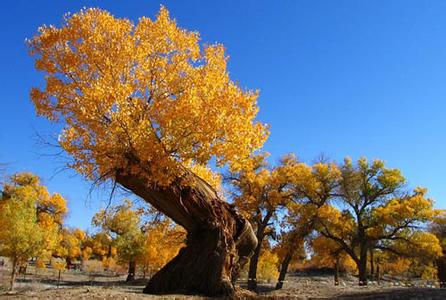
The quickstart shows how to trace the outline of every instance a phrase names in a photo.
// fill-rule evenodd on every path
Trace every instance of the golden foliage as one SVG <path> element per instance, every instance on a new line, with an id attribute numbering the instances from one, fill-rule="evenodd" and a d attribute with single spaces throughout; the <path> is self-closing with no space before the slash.
<path id="1" fill-rule="evenodd" d="M 205 165 L 214 156 L 219 166 L 229 163 L 233 169 L 241 169 L 253 151 L 261 147 L 267 136 L 267 127 L 254 121 L 258 110 L 256 102 L 259 93 L 244 90 L 230 80 L 226 67 L 227 57 L 222 45 L 200 46 L 198 33 L 186 31 L 178 26 L 163 6 L 155 20 L 142 17 L 136 25 L 127 19 L 116 18 L 106 11 L 98 9 L 85 9 L 66 18 L 62 27 L 46 26 L 39 28 L 39 33 L 28 41 L 30 52 L 35 58 L 35 68 L 45 73 L 45 87 L 32 89 L 31 94 L 37 113 L 53 121 L 62 121 L 65 127 L 60 137 L 60 144 L 74 158 L 71 166 L 89 178 L 112 178 L 116 170 L 125 170 L 133 174 L 144 175 L 149 182 L 166 185 L 175 177 L 182 174 L 185 166 Z"/>

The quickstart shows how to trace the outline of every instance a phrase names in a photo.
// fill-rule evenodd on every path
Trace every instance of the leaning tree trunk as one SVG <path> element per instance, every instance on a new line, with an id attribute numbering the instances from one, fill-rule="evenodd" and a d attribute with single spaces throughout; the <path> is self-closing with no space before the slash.
<path id="1" fill-rule="evenodd" d="M 150 185 L 145 178 L 119 172 L 116 176 L 116 181 L 139 196 L 187 230 L 186 247 L 182 248 L 177 256 L 152 277 L 145 288 L 143 293 L 156 294 L 179 293 L 196 293 L 208 295 L 234 295 L 236 291 L 235 283 L 240 269 L 248 260 L 257 244 L 257 240 L 250 224 L 247 220 L 236 212 L 233 206 L 221 200 L 213 188 L 201 179 L 190 172 L 167 187 Z"/>
<path id="2" fill-rule="evenodd" d="M 288 270 L 289 265 L 293 257 L 294 249 L 292 249 L 291 246 L 288 250 L 286 255 L 283 261 L 282 262 L 278 279 L 275 289 L 277 290 L 282 289 L 284 280 L 285 280 L 286 274 Z"/>

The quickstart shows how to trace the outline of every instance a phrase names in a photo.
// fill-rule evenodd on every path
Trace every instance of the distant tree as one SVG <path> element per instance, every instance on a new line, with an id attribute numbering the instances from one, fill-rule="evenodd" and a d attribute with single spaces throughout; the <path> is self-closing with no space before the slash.
<path id="1" fill-rule="evenodd" d="M 174 257 L 175 257 L 183 246 L 186 239 L 185 231 L 179 226 L 173 226 L 172 222 L 167 219 L 165 220 L 161 220 L 147 224 L 145 228 L 145 239 L 142 253 L 138 259 L 139 263 L 141 264 L 144 276 L 148 273 L 152 274 L 160 269 Z"/>
<path id="2" fill-rule="evenodd" d="M 83 242 L 86 238 L 86 235 L 84 231 L 78 228 L 72 229 L 67 228 L 63 228 L 60 232 L 59 239 L 60 239 L 53 256 L 65 259 L 67 269 L 71 268 L 72 261 L 78 259 L 82 259 L 82 246 Z"/>
<path id="3" fill-rule="evenodd" d="M 446 210 L 437 210 L 435 216 L 432 221 L 430 225 L 429 231 L 433 234 L 439 239 L 442 250 L 442 255 L 438 258 L 436 262 L 437 270 L 437 275 L 440 282 L 441 287 L 446 287 Z"/>
<path id="4" fill-rule="evenodd" d="M 36 192 L 29 186 L 24 186 L 14 190 L 13 194 L 9 194 L 6 200 L 3 196 L 0 200 L 0 255 L 5 256 L 10 258 L 12 262 L 12 268 L 10 284 L 10 289 L 13 290 L 17 272 L 19 266 L 26 263 L 28 259 L 41 253 L 45 248 L 45 233 L 43 229 L 37 221 L 35 202 Z"/>
<path id="5" fill-rule="evenodd" d="M 430 234 L 423 231 L 423 226 L 434 217 L 433 201 L 427 198 L 425 189 L 417 188 L 411 193 L 404 188 L 405 180 L 398 169 L 389 169 L 385 167 L 383 162 L 377 159 L 370 163 L 362 157 L 354 167 L 350 159 L 346 159 L 344 163 L 340 168 L 341 176 L 338 193 L 335 198 L 337 205 L 344 207 L 342 211 L 330 205 L 323 206 L 319 211 L 318 225 L 320 234 L 336 242 L 356 263 L 359 274 L 359 285 L 367 285 L 367 258 L 370 249 L 377 249 L 403 255 L 408 252 L 401 250 L 419 249 L 427 244 L 438 254 L 440 248 L 437 239 Z"/>
<path id="6" fill-rule="evenodd" d="M 276 285 L 276 289 L 281 289 L 287 273 L 288 267 L 295 255 L 299 253 L 302 244 L 305 238 L 313 232 L 317 223 L 319 208 L 331 200 L 336 192 L 339 183 L 340 173 L 339 169 L 334 163 L 322 162 L 318 162 L 310 166 L 302 164 L 297 165 L 293 173 L 291 188 L 293 192 L 294 201 L 287 206 L 287 213 L 283 221 L 282 227 L 284 232 L 280 241 L 284 252 L 281 258 L 281 264 L 279 277 Z"/>
<path id="7" fill-rule="evenodd" d="M 321 235 L 319 235 L 311 240 L 311 246 L 313 253 L 310 261 L 311 265 L 321 268 L 325 267 L 334 268 L 334 284 L 337 285 L 339 284 L 339 270 L 347 271 L 351 271 L 356 270 L 356 265 L 350 256 L 345 253 L 342 248 L 336 242 Z"/>
<path id="8" fill-rule="evenodd" d="M 56 193 L 50 194 L 45 186 L 41 184 L 40 179 L 35 175 L 31 173 L 16 173 L 9 177 L 3 185 L 2 190 L 2 205 L 13 211 L 15 206 L 18 210 L 12 215 L 10 220 L 4 220 L 4 224 L 11 224 L 7 222 L 15 222 L 16 226 L 22 225 L 26 228 L 34 228 L 35 230 L 26 231 L 18 234 L 28 234 L 30 237 L 21 236 L 23 243 L 14 247 L 22 247 L 22 250 L 17 250 L 19 254 L 16 258 L 12 258 L 14 266 L 12 270 L 15 278 L 15 270 L 18 264 L 26 271 L 27 261 L 31 256 L 26 256 L 32 253 L 33 257 L 37 257 L 37 267 L 45 267 L 43 260 L 50 259 L 57 246 L 59 239 L 59 233 L 62 227 L 64 218 L 67 212 L 66 200 L 60 195 Z M 30 211 L 34 211 L 34 217 L 28 220 L 27 224 L 22 223 L 21 216 L 24 215 L 29 216 Z M 7 234 L 15 234 L 8 229 Z M 13 247 L 11 243 L 8 247 Z M 22 254 L 19 253 L 23 250 Z"/>
<path id="9" fill-rule="evenodd" d="M 118 257 L 121 261 L 128 264 L 128 275 L 126 281 L 133 281 L 135 277 L 137 261 L 143 252 L 145 240 L 144 227 L 141 220 L 141 215 L 142 211 L 133 208 L 133 203 L 129 200 L 124 200 L 124 204 L 115 206 L 107 210 L 102 210 L 93 216 L 93 224 L 101 228 L 105 234 L 109 235 L 112 240 L 112 244 L 116 247 Z"/>
<path id="10" fill-rule="evenodd" d="M 117 18 L 101 9 L 86 9 L 68 16 L 61 27 L 43 26 L 29 42 L 30 53 L 35 57 L 35 67 L 44 73 L 45 87 L 32 89 L 31 96 L 38 114 L 61 124 L 64 128 L 60 136 L 60 144 L 73 159 L 71 166 L 87 178 L 98 182 L 110 179 L 138 195 L 186 229 L 188 236 L 185 250 L 149 280 L 145 293 L 167 293 L 181 291 L 195 292 L 211 295 L 236 293 L 233 278 L 242 263 L 248 259 L 256 245 L 255 237 L 248 221 L 236 212 L 234 208 L 223 200 L 212 186 L 195 174 L 192 167 L 196 165 L 206 169 L 208 162 L 220 166 L 228 165 L 233 171 L 245 167 L 250 155 L 262 146 L 268 134 L 266 126 L 254 120 L 258 111 L 256 92 L 244 90 L 231 80 L 227 71 L 227 56 L 222 45 L 200 46 L 198 33 L 179 28 L 166 9 L 162 7 L 155 21 L 144 17 L 134 24 L 129 20 Z"/>
<path id="11" fill-rule="evenodd" d="M 283 158 L 280 165 L 274 168 L 268 168 L 263 156 L 258 156 L 253 164 L 254 168 L 231 174 L 230 181 L 233 185 L 235 189 L 234 203 L 249 220 L 254 226 L 258 243 L 250 260 L 248 276 L 248 290 L 257 291 L 257 267 L 264 239 L 274 234 L 274 224 L 276 224 L 281 211 L 283 212 L 288 204 L 293 200 L 293 194 L 290 189 L 292 177 L 296 169 L 295 165 L 300 164 L 294 156 L 290 155 Z"/>
<path id="12" fill-rule="evenodd" d="M 49 193 L 47 188 L 41 182 L 38 176 L 26 172 L 24 173 L 16 173 L 9 177 L 3 187 L 3 198 L 6 200 L 14 196 L 17 192 L 25 188 L 29 190 L 30 196 L 34 202 L 36 213 L 37 221 L 43 230 L 44 236 L 44 246 L 38 256 L 41 260 L 50 259 L 59 242 L 60 234 L 64 222 L 64 218 L 68 212 L 66 200 L 59 193 Z"/>

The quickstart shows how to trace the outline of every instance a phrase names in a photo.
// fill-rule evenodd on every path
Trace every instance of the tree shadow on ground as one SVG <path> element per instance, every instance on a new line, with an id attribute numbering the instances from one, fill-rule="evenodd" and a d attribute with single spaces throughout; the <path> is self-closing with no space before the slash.
<path id="1" fill-rule="evenodd" d="M 17 280 L 18 283 L 28 283 L 30 284 L 38 282 L 38 283 L 56 286 L 66 286 L 70 287 L 83 286 L 99 286 L 103 287 L 124 286 L 129 286 L 130 290 L 134 288 L 130 286 L 134 286 L 135 290 L 140 288 L 140 286 L 145 286 L 148 280 L 138 279 L 131 282 L 127 282 L 124 280 L 117 280 L 103 281 L 95 279 L 89 280 L 74 281 L 61 279 L 59 282 L 57 279 L 50 279 L 48 278 L 44 279 L 22 278 Z"/>

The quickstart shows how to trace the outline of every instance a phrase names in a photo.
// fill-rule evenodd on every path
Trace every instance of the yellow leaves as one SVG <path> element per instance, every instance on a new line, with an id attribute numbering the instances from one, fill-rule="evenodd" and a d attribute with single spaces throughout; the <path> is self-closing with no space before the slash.
<path id="1" fill-rule="evenodd" d="M 16 207 L 19 213 L 21 205 L 33 205 L 32 210 L 34 213 L 34 217 L 28 220 L 29 223 L 23 227 L 31 226 L 35 229 L 22 233 L 25 235 L 36 235 L 33 237 L 22 237 L 30 240 L 37 239 L 39 244 L 33 246 L 34 255 L 42 259 L 50 257 L 53 251 L 57 250 L 57 245 L 59 241 L 59 230 L 63 223 L 63 219 L 67 212 L 66 200 L 60 195 L 56 193 L 50 194 L 45 186 L 41 185 L 39 178 L 31 173 L 18 173 L 11 176 L 9 182 L 4 185 L 4 202 L 12 209 Z M 10 220 L 16 222 L 20 223 L 19 220 Z M 27 211 L 30 212 L 31 208 Z"/>
<path id="2" fill-rule="evenodd" d="M 428 199 L 424 197 L 426 190 L 417 187 L 412 195 L 400 198 L 394 198 L 383 205 L 376 208 L 373 212 L 374 217 L 381 221 L 379 223 L 395 226 L 405 221 L 414 219 L 423 222 L 430 220 L 434 217 L 435 213 L 433 206 L 432 200 Z"/>
<path id="3" fill-rule="evenodd" d="M 221 179 L 221 175 L 214 172 L 209 168 L 205 166 L 197 164 L 190 164 L 186 167 L 190 170 L 196 175 L 202 179 L 206 182 L 216 191 L 220 193 L 222 193 Z"/>
<path id="4" fill-rule="evenodd" d="M 226 68 L 226 57 L 223 45 L 212 45 L 200 49 L 198 33 L 192 32 L 179 28 L 166 9 L 162 7 L 155 21 L 142 17 L 135 26 L 129 20 L 116 18 L 105 11 L 97 9 L 86 9 L 68 17 L 63 27 L 42 27 L 39 34 L 29 41 L 30 53 L 36 57 L 36 68 L 47 74 L 45 89 L 32 89 L 31 96 L 38 113 L 52 120 L 60 120 L 66 124 L 60 145 L 75 158 L 72 167 L 91 179 L 110 174 L 113 169 L 124 169 L 135 174 L 145 174 L 148 181 L 165 185 L 182 173 L 181 164 L 191 161 L 193 165 L 205 165 L 213 156 L 219 165 L 229 164 L 233 170 L 240 170 L 248 161 L 248 157 L 263 144 L 268 134 L 266 126 L 254 121 L 258 110 L 256 102 L 258 93 L 243 90 L 230 80 Z M 141 162 L 129 161 L 129 154 Z"/>
<path id="5" fill-rule="evenodd" d="M 261 279 L 266 280 L 270 282 L 277 279 L 278 275 L 279 258 L 277 254 L 268 249 L 266 249 L 260 254 L 259 261 L 257 267 L 257 278 Z"/>
<path id="6" fill-rule="evenodd" d="M 339 258 L 340 268 L 352 271 L 356 270 L 356 265 L 350 256 L 346 254 L 336 242 L 330 239 L 326 238 L 322 236 L 319 236 L 311 241 L 311 245 L 313 252 L 310 263 L 319 268 L 326 267 L 333 268 L 338 258 Z"/>
<path id="7" fill-rule="evenodd" d="M 175 256 L 179 253 L 180 248 L 184 246 L 183 242 L 185 238 L 185 232 L 179 226 L 174 226 L 168 221 L 165 221 L 153 224 L 147 228 L 143 252 L 139 257 L 139 261 L 143 266 L 147 266 L 152 271 L 157 271 Z"/>
<path id="8" fill-rule="evenodd" d="M 85 232 L 78 228 L 69 230 L 65 228 L 61 231 L 58 245 L 54 254 L 59 257 L 71 259 L 76 259 L 80 258 L 83 254 L 83 243 L 86 239 L 86 235 Z"/>
<path id="9" fill-rule="evenodd" d="M 338 237 L 342 239 L 351 233 L 356 227 L 355 222 L 351 215 L 346 212 L 342 212 L 338 209 L 331 205 L 326 204 L 318 209 L 318 214 L 319 222 L 324 225 L 319 229 L 322 231 L 326 231 L 328 227 L 330 232 L 334 234 Z"/>
<path id="10" fill-rule="evenodd" d="M 51 262 L 52 267 L 57 270 L 65 270 L 67 266 L 66 261 L 62 259 L 56 258 L 54 259 L 52 259 Z"/>
<path id="11" fill-rule="evenodd" d="M 29 194 L 14 193 L 11 198 L 4 199 L 0 199 L 0 253 L 20 263 L 26 262 L 30 257 L 38 255 L 44 248 L 44 232 L 37 222 L 36 215 L 36 210 L 34 204 L 34 199 L 29 197 Z"/>

